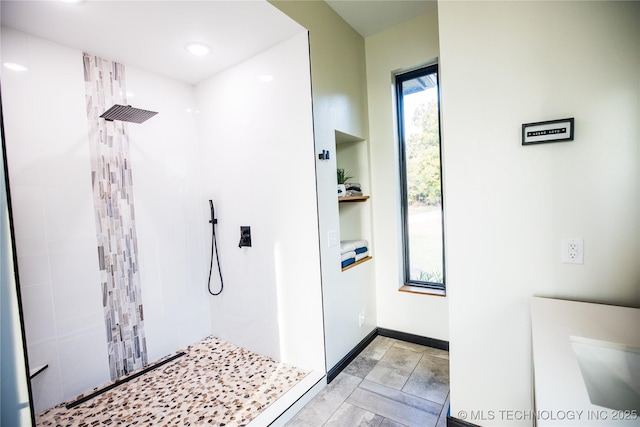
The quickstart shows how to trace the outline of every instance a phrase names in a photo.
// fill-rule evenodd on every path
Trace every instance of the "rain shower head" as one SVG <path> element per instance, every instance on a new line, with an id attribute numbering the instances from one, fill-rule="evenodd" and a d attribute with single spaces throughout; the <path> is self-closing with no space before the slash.
<path id="1" fill-rule="evenodd" d="M 159 113 L 152 111 L 134 108 L 130 106 L 115 104 L 99 117 L 103 118 L 108 121 L 112 121 L 116 120 L 137 123 L 142 123 Z"/>

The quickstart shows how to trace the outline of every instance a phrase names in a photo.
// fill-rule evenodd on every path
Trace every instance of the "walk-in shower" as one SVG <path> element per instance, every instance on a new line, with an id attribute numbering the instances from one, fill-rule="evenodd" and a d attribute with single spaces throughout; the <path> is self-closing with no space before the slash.
<path id="1" fill-rule="evenodd" d="M 28 359 L 31 366 L 49 366 L 31 381 L 35 414 L 74 400 L 77 396 L 129 376 L 154 363 L 212 337 L 265 358 L 271 363 L 285 363 L 307 373 L 300 383 L 317 382 L 325 372 L 322 323 L 308 33 L 267 2 L 84 2 L 79 6 L 55 2 L 2 2 L 2 62 L 23 63 L 27 71 L 2 70 L 1 80 L 7 144 L 7 168 L 11 179 L 20 287 L 23 300 Z M 218 40 L 218 57 L 191 58 L 181 41 L 171 44 L 164 37 L 180 35 L 179 28 L 187 28 Z M 239 52 L 238 40 L 254 47 L 246 55 L 207 75 L 183 77 L 210 61 L 229 57 Z M 159 44 L 154 48 L 132 48 L 136 45 L 102 37 L 114 28 L 131 29 L 154 37 L 126 37 L 127 41 L 144 39 Z M 173 65 L 181 63 L 185 73 L 169 75 L 171 66 L 156 66 L 148 62 L 157 52 L 174 55 Z M 143 108 L 152 117 L 139 126 L 110 110 L 116 104 L 127 114 Z M 220 293 L 209 253 L 210 247 L 224 265 L 225 292 Z M 255 239 L 251 248 L 238 247 L 238 229 L 250 223 Z M 168 375 L 185 356 L 154 370 Z M 222 371 L 242 385 L 243 372 Z M 76 37 L 66 38 L 64 29 L 77 28 Z M 267 72 L 275 78 L 268 83 L 258 77 Z M 160 29 L 144 29 L 158 19 Z M 204 288 L 210 271 L 210 293 Z M 211 34 L 225 28 L 225 34 Z M 210 218 L 214 200 L 216 211 Z"/>

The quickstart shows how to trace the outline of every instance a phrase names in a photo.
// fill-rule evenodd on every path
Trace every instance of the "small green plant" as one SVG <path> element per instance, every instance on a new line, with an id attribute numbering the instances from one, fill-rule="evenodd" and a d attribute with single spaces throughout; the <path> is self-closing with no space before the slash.
<path id="1" fill-rule="evenodd" d="M 338 184 L 345 184 L 347 180 L 348 180 L 354 177 L 352 176 L 347 175 L 347 172 L 345 172 L 345 169 L 339 168 L 337 170 L 337 178 Z"/>
<path id="2" fill-rule="evenodd" d="M 429 271 L 421 270 L 419 276 L 418 280 L 423 282 L 434 283 L 443 283 L 443 279 L 442 274 L 441 272 L 437 270 L 433 271 Z"/>

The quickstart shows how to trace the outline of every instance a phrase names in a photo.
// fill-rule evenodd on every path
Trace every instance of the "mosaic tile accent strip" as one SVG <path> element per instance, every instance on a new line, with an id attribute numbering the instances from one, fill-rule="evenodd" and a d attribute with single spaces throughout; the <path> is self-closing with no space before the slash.
<path id="1" fill-rule="evenodd" d="M 187 348 L 185 355 L 177 359 L 127 382 L 69 410 L 64 407 L 68 402 L 47 410 L 36 417 L 36 425 L 45 427 L 54 426 L 130 425 L 147 426 L 186 425 L 229 426 L 245 426 L 265 409 L 306 376 L 309 372 L 284 364 L 211 336 Z"/>
<path id="2" fill-rule="evenodd" d="M 84 52 L 83 56 L 87 114 L 89 128 L 93 197 L 94 202 L 101 287 L 107 337 L 110 374 L 112 381 L 148 364 L 144 329 L 144 316 L 138 267 L 138 257 L 131 166 L 129 158 L 129 140 L 126 123 L 118 121 L 106 121 L 98 117 L 115 103 L 126 105 L 125 66 Z"/>

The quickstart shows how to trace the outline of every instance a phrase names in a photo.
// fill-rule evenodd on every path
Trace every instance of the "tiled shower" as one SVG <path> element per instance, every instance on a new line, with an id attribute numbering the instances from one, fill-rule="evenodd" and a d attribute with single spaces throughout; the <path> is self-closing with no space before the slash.
<path id="1" fill-rule="evenodd" d="M 21 290 L 30 367 L 49 366 L 31 382 L 36 414 L 212 335 L 265 356 L 311 371 L 324 370 L 316 204 L 307 32 L 301 30 L 298 35 L 194 86 L 9 28 L 2 27 L 2 60 L 13 55 L 29 69 L 22 73 L 2 70 L 2 98 Z M 211 231 L 208 215 L 208 199 L 216 203 L 220 257 L 226 291 L 216 299 L 207 294 Z M 144 124 L 103 123 L 94 116 L 114 103 L 126 103 L 160 112 Z M 252 248 L 237 248 L 240 227 L 251 225 L 254 243 Z M 257 78 L 267 70 L 276 78 L 267 83 Z M 106 93 L 95 89 L 101 80 Z"/>

